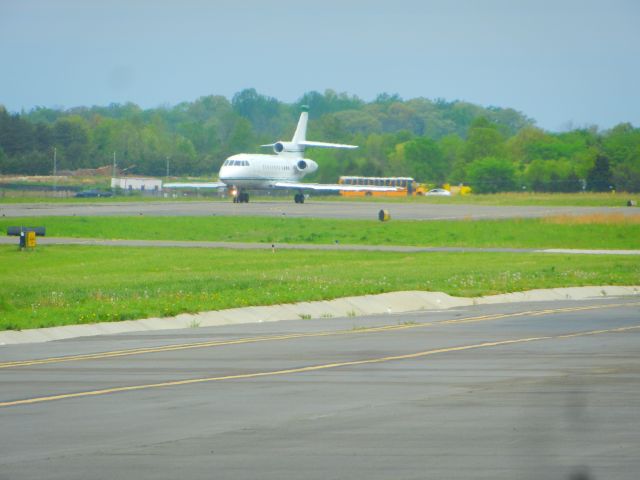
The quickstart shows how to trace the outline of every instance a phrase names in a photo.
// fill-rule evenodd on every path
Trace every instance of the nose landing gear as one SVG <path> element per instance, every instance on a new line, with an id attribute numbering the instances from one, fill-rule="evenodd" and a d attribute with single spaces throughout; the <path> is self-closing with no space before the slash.
<path id="1" fill-rule="evenodd" d="M 305 199 L 303 194 L 301 193 L 299 193 L 294 196 L 294 202 L 297 203 L 303 204 Z"/>

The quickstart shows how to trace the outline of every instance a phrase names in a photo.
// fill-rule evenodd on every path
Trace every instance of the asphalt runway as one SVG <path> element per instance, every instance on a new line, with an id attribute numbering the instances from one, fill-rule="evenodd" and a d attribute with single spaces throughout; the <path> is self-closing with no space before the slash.
<path id="1" fill-rule="evenodd" d="M 259 201 L 246 204 L 236 204 L 218 201 L 188 202 L 163 201 L 153 202 L 99 202 L 86 204 L 60 203 L 0 204 L 0 217 L 55 216 L 125 216 L 138 215 L 161 216 L 277 216 L 354 219 L 377 219 L 379 211 L 383 209 L 388 211 L 393 219 L 418 220 L 523 218 L 559 215 L 619 214 L 640 216 L 640 209 L 625 207 L 586 207 L 564 206 L 560 207 L 538 206 L 499 206 L 409 203 L 399 203 L 336 201 L 324 201 L 312 199 L 301 205 L 290 202 Z"/>
<path id="2" fill-rule="evenodd" d="M 599 478 L 637 479 L 640 465 L 640 308 L 638 298 L 605 298 L 591 301 L 490 305 L 405 314 L 252 324 L 83 338 L 40 344 L 0 347 L 0 479 L 172 479 L 176 478 L 291 479 L 357 478 L 362 479 L 541 479 Z"/>

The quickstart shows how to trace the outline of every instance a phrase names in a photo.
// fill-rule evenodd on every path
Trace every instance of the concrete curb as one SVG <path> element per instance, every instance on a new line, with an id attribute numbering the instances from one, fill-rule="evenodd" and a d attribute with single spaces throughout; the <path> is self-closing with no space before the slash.
<path id="1" fill-rule="evenodd" d="M 269 306 L 259 306 L 204 312 L 193 314 L 181 314 L 174 317 L 158 318 L 91 324 L 75 325 L 18 331 L 0 331 L 0 345 L 36 343 L 80 337 L 132 332 L 188 328 L 315 318 L 325 318 L 388 314 L 424 310 L 438 310 L 478 304 L 489 304 L 565 300 L 575 300 L 624 296 L 640 296 L 640 286 L 591 286 L 533 290 L 481 297 L 454 297 L 441 292 L 409 291 L 341 298 L 327 301 L 307 302 Z"/>

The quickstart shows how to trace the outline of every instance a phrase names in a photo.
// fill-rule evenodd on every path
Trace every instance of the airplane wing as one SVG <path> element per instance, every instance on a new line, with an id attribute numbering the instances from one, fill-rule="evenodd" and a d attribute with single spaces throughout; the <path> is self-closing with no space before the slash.
<path id="1" fill-rule="evenodd" d="M 274 184 L 274 188 L 291 189 L 307 189 L 317 191 L 377 191 L 381 192 L 386 191 L 398 191 L 400 188 L 388 186 L 378 186 L 356 185 L 328 184 L 302 183 L 288 182 L 278 182 Z"/>
<path id="2" fill-rule="evenodd" d="M 219 189 L 228 187 L 222 182 L 194 182 L 192 183 L 164 183 L 162 188 L 197 188 L 195 189 L 202 188 L 215 188 Z"/>

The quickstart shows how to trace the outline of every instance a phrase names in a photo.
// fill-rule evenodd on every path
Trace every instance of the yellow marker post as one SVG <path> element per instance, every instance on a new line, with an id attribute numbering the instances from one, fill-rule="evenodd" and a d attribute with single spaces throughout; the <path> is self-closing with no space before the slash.
<path id="1" fill-rule="evenodd" d="M 26 247 L 29 248 L 35 248 L 36 246 L 36 232 L 32 231 L 27 231 L 26 234 Z"/>
<path id="2" fill-rule="evenodd" d="M 388 221 L 389 221 L 391 217 L 388 211 L 383 209 L 379 211 L 378 215 L 378 219 L 383 222 Z"/>

